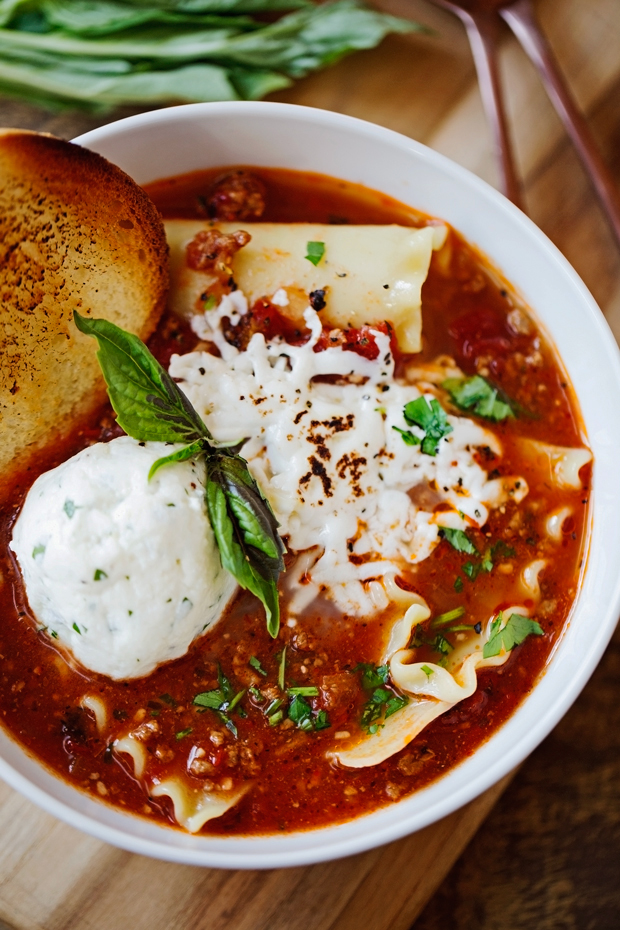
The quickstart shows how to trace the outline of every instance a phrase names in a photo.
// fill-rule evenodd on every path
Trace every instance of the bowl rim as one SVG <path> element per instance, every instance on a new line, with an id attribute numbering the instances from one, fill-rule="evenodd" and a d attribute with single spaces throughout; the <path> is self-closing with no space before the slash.
<path id="1" fill-rule="evenodd" d="M 613 633 L 620 610 L 620 575 L 608 593 L 609 597 L 585 653 L 580 655 L 573 677 L 514 744 L 500 756 L 492 750 L 499 736 L 532 702 L 529 694 L 507 721 L 470 756 L 428 786 L 401 801 L 343 824 L 283 835 L 226 838 L 203 836 L 189 837 L 176 829 L 148 824 L 149 830 L 137 830 L 142 818 L 119 812 L 89 797 L 80 810 L 43 782 L 43 788 L 0 756 L 0 776 L 15 789 L 53 815 L 95 837 L 132 852 L 175 862 L 214 867 L 256 869 L 306 865 L 359 853 L 418 831 L 474 799 L 511 771 L 548 735 L 577 697 L 597 665 Z M 506 216 L 518 233 L 534 241 L 545 258 L 565 278 L 580 303 L 593 338 L 605 351 L 600 361 L 620 399 L 620 351 L 606 321 L 589 292 L 568 261 L 532 221 L 492 187 L 460 165 L 414 140 L 378 125 L 330 111 L 282 103 L 238 101 L 187 105 L 146 112 L 113 122 L 78 137 L 72 141 L 95 150 L 108 139 L 148 126 L 230 115 L 240 118 L 264 116 L 276 121 L 296 120 L 365 137 L 434 166 L 453 182 L 463 184 Z M 567 624 L 553 658 L 566 640 L 581 601 L 581 588 Z M 402 806 L 415 797 L 426 802 L 424 809 L 407 817 Z M 447 793 L 443 787 L 455 772 L 472 774 Z M 591 531 L 585 578 L 590 573 L 595 534 Z M 47 772 L 47 778 L 65 785 L 72 796 L 82 793 L 66 785 L 59 777 Z M 547 667 L 531 693 L 536 694 L 551 673 Z M 594 479 L 590 521 L 597 505 L 597 483 Z M 35 766 L 44 769 L 24 748 L 14 743 Z"/>

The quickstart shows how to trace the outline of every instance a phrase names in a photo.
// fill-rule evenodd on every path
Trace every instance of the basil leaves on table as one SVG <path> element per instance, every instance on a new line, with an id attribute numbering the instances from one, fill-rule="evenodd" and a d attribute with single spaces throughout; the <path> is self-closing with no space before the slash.
<path id="1" fill-rule="evenodd" d="M 76 312 L 73 320 L 82 333 L 96 337 L 99 344 L 98 357 L 118 423 L 127 434 L 140 441 L 187 443 L 186 447 L 157 460 L 150 469 L 149 480 L 162 466 L 202 455 L 206 468 L 205 500 L 208 515 L 219 550 L 223 567 L 233 575 L 241 587 L 254 593 L 264 604 L 269 634 L 276 638 L 279 628 L 279 606 L 277 584 L 280 572 L 284 570 L 283 556 L 284 546 L 277 533 L 278 524 L 270 507 L 250 473 L 246 462 L 232 447 L 219 448 L 207 427 L 181 390 L 140 339 L 106 320 L 86 318 Z"/>

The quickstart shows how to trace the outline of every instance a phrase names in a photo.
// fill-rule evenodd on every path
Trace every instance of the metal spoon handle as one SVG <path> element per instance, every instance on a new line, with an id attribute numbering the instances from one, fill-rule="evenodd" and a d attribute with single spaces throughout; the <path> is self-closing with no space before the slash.
<path id="1" fill-rule="evenodd" d="M 489 13 L 479 12 L 474 13 L 459 11 L 460 16 L 466 28 L 476 67 L 483 103 L 487 117 L 492 128 L 495 149 L 500 165 L 502 188 L 503 192 L 514 204 L 523 209 L 521 190 L 516 171 L 508 128 L 499 74 L 497 53 L 499 18 L 494 11 Z"/>
<path id="2" fill-rule="evenodd" d="M 499 11 L 538 70 L 550 99 L 562 121 L 593 183 L 619 244 L 620 240 L 620 194 L 612 176 L 601 156 L 585 120 L 577 108 L 569 92 L 550 47 L 539 27 L 529 0 L 517 0 L 513 4 Z"/>

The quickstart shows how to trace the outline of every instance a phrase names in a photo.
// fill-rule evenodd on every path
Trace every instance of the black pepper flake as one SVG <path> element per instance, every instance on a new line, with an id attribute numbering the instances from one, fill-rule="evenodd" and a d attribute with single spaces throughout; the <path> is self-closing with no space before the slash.
<path id="1" fill-rule="evenodd" d="M 317 289 L 309 293 L 309 299 L 311 307 L 317 312 L 325 308 L 326 304 L 325 297 L 325 289 Z"/>
<path id="2" fill-rule="evenodd" d="M 385 289 L 389 289 L 389 284 L 384 284 L 383 287 Z"/>
<path id="3" fill-rule="evenodd" d="M 199 373 L 204 376 L 206 372 L 204 368 L 203 367 L 199 367 Z"/>
<path id="4" fill-rule="evenodd" d="M 478 634 L 480 634 L 482 630 L 482 626 L 481 622 L 478 622 L 474 627 L 474 631 Z"/>

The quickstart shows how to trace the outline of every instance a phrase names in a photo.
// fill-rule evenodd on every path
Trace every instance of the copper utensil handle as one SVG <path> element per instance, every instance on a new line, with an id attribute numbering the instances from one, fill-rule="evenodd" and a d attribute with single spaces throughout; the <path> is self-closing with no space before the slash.
<path id="1" fill-rule="evenodd" d="M 619 244 L 620 240 L 620 194 L 609 169 L 602 158 L 586 122 L 573 100 L 561 74 L 553 53 L 536 20 L 530 0 L 518 0 L 499 11 L 538 70 L 546 90 L 572 141 L 593 183 Z"/>
<path id="2" fill-rule="evenodd" d="M 495 149 L 500 165 L 502 191 L 515 205 L 523 209 L 521 192 L 513 157 L 498 69 L 497 51 L 499 19 L 494 11 L 487 14 L 482 12 L 474 14 L 460 10 L 459 15 L 465 25 L 476 67 L 481 94 L 485 111 L 492 128 Z"/>

